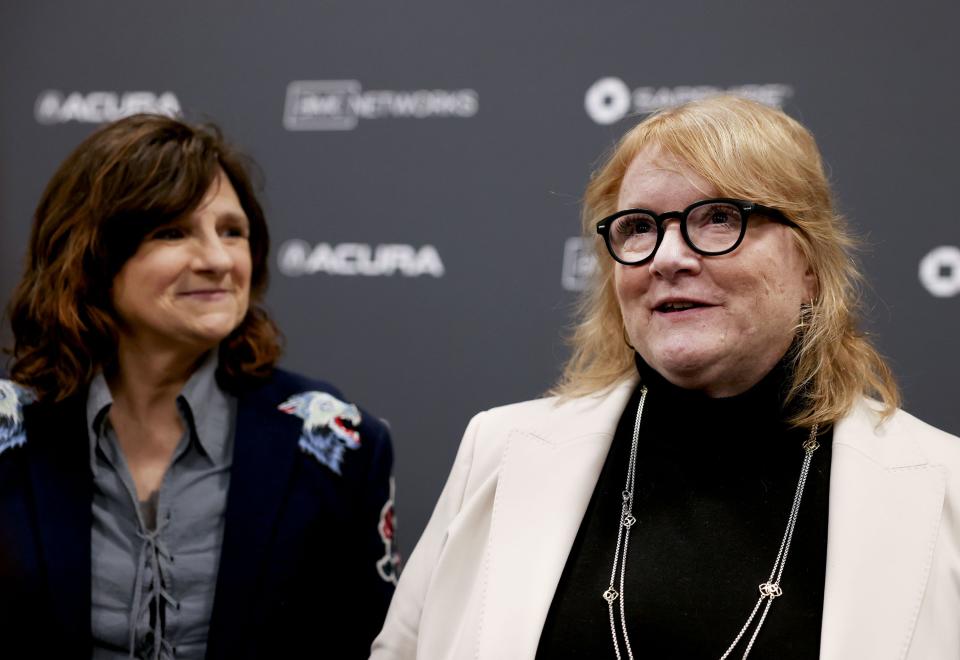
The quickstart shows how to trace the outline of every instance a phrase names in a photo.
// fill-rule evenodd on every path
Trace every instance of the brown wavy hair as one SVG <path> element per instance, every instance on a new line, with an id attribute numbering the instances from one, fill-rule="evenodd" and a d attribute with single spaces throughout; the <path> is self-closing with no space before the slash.
<path id="1" fill-rule="evenodd" d="M 578 323 L 570 340 L 574 350 L 553 393 L 562 396 L 577 396 L 605 390 L 635 372 L 632 349 L 624 342 L 624 323 L 613 286 L 614 263 L 595 231 L 596 222 L 615 212 L 621 182 L 630 163 L 647 146 L 654 145 L 673 156 L 715 187 L 720 196 L 747 199 L 783 211 L 799 228 L 792 234 L 819 281 L 815 301 L 797 312 L 801 322 L 791 355 L 794 377 L 787 397 L 793 426 L 826 425 L 841 418 L 863 394 L 877 398 L 887 416 L 900 404 L 899 392 L 888 365 L 860 328 L 862 275 L 853 254 L 857 245 L 843 217 L 837 212 L 819 150 L 810 131 L 784 113 L 755 102 L 731 96 L 720 96 L 690 103 L 652 115 L 626 133 L 591 178 L 585 193 L 582 217 L 584 235 L 594 238 L 598 266 L 593 283 L 581 300 Z"/>
<path id="2" fill-rule="evenodd" d="M 232 390 L 269 375 L 281 352 L 281 334 L 260 304 L 267 287 L 269 236 L 264 214 L 251 178 L 251 161 L 226 143 L 220 130 L 212 124 L 192 125 L 170 117 L 140 114 L 101 127 L 82 142 L 58 168 L 43 193 L 34 215 L 24 273 L 7 308 L 14 337 L 10 375 L 14 380 L 33 389 L 40 400 L 62 401 L 85 388 L 98 370 L 110 367 L 116 359 L 118 320 L 111 301 L 112 282 L 149 232 L 196 209 L 222 169 L 232 185 L 251 224 L 249 241 L 252 263 L 250 306 L 240 325 L 219 345 L 219 381 Z"/>

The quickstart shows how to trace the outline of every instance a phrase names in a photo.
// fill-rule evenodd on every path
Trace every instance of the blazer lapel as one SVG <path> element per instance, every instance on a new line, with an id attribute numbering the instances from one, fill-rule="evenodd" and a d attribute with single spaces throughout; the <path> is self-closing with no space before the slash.
<path id="1" fill-rule="evenodd" d="M 931 557 L 938 532 L 945 492 L 946 474 L 941 466 L 929 465 L 908 437 L 875 430 L 875 418 L 863 404 L 835 428 L 830 493 L 827 564 L 820 658 L 827 660 L 893 660 L 905 657 L 916 621 L 916 615 L 928 580 Z"/>
<path id="2" fill-rule="evenodd" d="M 30 454 L 30 470 L 36 513 L 36 522 L 41 558 L 46 569 L 51 607 L 55 622 L 50 625 L 50 630 L 63 630 L 69 638 L 65 647 L 90 645 L 91 572 L 92 478 L 89 465 L 89 439 L 86 432 L 85 417 L 80 400 L 73 400 L 56 406 L 28 406 L 24 412 L 28 441 L 26 446 Z"/>
<path id="3" fill-rule="evenodd" d="M 282 402 L 273 387 L 268 386 L 262 390 L 241 396 L 238 405 L 234 451 L 225 519 L 224 535 L 208 643 L 208 658 L 243 656 L 242 649 L 233 649 L 231 639 L 243 639 L 243 635 L 235 635 L 236 629 L 248 623 L 258 602 L 257 591 L 274 525 L 279 514 L 294 463 L 303 419 L 278 411 L 277 406 Z"/>
<path id="4" fill-rule="evenodd" d="M 630 381 L 620 385 L 605 397 L 577 399 L 559 406 L 542 429 L 514 429 L 508 438 L 497 485 L 488 546 L 486 581 L 479 635 L 479 658 L 533 658 L 555 590 L 608 452 L 617 423 L 636 381 Z"/>

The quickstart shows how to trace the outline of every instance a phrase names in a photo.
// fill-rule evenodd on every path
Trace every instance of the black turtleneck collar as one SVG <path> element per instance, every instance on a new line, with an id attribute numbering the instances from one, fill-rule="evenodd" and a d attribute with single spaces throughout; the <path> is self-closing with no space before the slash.
<path id="1" fill-rule="evenodd" d="M 792 371 L 789 358 L 785 356 L 758 382 L 743 393 L 728 397 L 710 397 L 701 391 L 685 389 L 671 383 L 646 363 L 639 353 L 635 353 L 634 358 L 640 381 L 657 400 L 657 405 L 693 412 L 707 416 L 711 425 L 721 422 L 740 422 L 752 418 L 753 422 L 769 423 L 782 420 L 786 416 L 785 402 L 790 386 Z"/>
<path id="2" fill-rule="evenodd" d="M 641 439 L 641 451 L 663 452 L 664 456 L 682 456 L 692 471 L 708 474 L 721 467 L 729 478 L 755 471 L 787 470 L 787 475 L 799 467 L 803 454 L 801 447 L 809 432 L 803 429 L 790 429 L 786 421 L 790 411 L 784 407 L 790 384 L 791 370 L 788 358 L 781 359 L 766 376 L 747 391 L 731 397 L 713 398 L 700 391 L 684 389 L 671 383 L 652 368 L 637 353 L 635 360 L 641 383 L 648 388 Z M 639 390 L 625 412 L 623 421 L 631 430 Z M 618 432 L 618 439 L 622 442 L 626 435 L 622 427 Z"/>

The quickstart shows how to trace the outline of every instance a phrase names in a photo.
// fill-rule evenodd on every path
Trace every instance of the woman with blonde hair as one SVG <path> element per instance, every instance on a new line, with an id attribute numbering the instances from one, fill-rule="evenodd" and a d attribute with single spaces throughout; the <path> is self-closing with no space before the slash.
<path id="1" fill-rule="evenodd" d="M 593 177 L 584 196 L 584 231 L 598 236 L 596 282 L 586 294 L 566 371 L 551 397 L 486 411 L 472 419 L 437 507 L 402 576 L 373 659 L 523 658 L 746 657 L 913 660 L 960 657 L 960 441 L 899 410 L 899 395 L 889 368 L 859 327 L 859 273 L 851 254 L 853 241 L 836 210 L 815 140 L 805 128 L 778 110 L 735 97 L 717 97 L 653 114 L 626 134 Z"/>

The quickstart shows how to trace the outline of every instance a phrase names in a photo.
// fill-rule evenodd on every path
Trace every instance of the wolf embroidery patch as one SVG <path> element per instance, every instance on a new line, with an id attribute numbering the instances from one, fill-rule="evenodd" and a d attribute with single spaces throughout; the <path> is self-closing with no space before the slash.
<path id="1" fill-rule="evenodd" d="M 27 390 L 11 381 L 0 379 L 0 455 L 6 450 L 21 446 L 26 442 L 26 433 L 23 424 L 22 408 L 34 400 L 33 395 Z"/>
<path id="2" fill-rule="evenodd" d="M 359 410 L 355 405 L 342 402 L 328 393 L 315 391 L 296 394 L 280 405 L 279 410 L 302 418 L 304 422 L 299 441 L 301 449 L 310 454 L 337 474 L 341 474 L 341 470 L 345 449 L 358 449 L 361 443 L 360 434 L 354 429 L 362 422 Z"/>

